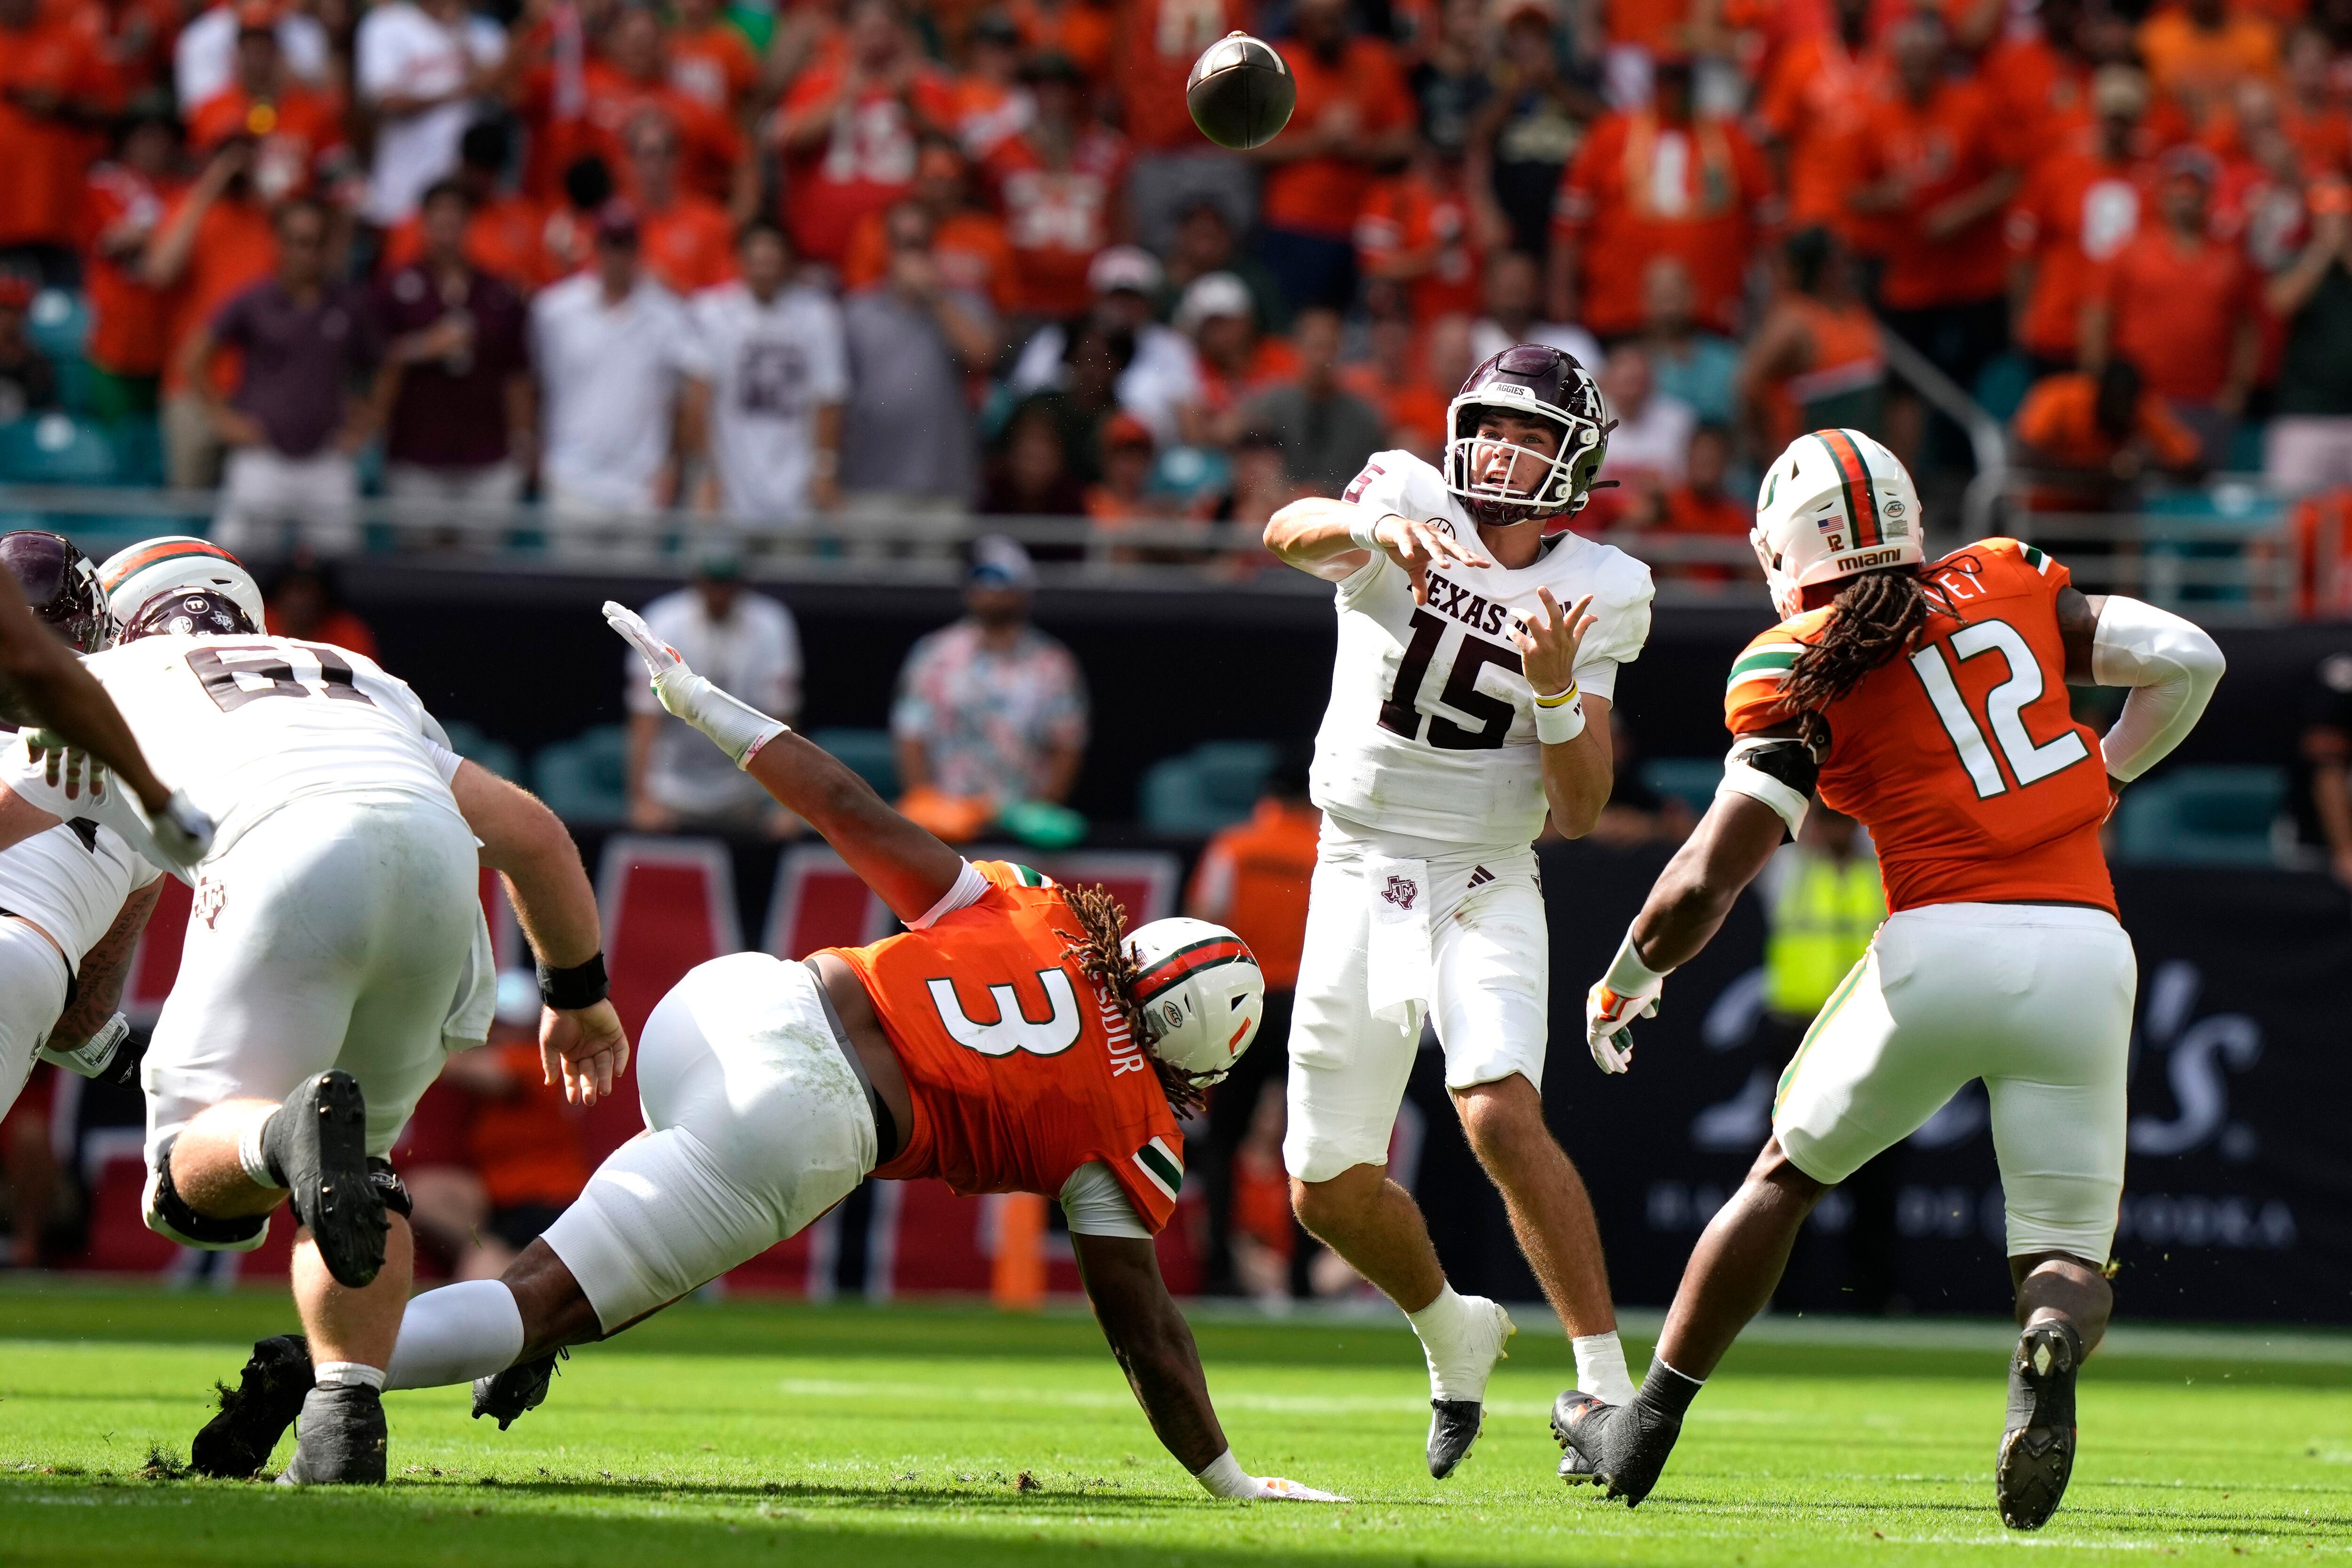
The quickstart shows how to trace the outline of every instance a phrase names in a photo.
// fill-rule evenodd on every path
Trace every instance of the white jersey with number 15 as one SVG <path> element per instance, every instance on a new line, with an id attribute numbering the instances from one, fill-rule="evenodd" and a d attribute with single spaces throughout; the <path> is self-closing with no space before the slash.
<path id="1" fill-rule="evenodd" d="M 1381 553 L 1336 586 L 1339 633 L 1330 700 L 1318 733 L 1310 784 L 1313 802 L 1324 810 L 1361 827 L 1468 845 L 1522 845 L 1540 833 L 1546 813 L 1531 691 L 1510 633 L 1514 624 L 1539 610 L 1538 589 L 1548 587 L 1563 610 L 1589 594 L 1596 623 L 1580 647 L 1575 674 L 1582 691 L 1613 700 L 1616 668 L 1637 657 L 1648 634 L 1653 585 L 1647 566 L 1613 547 L 1562 533 L 1524 569 L 1449 567 L 1431 574 L 1427 605 L 1415 605 L 1408 575 Z M 1434 467 L 1404 451 L 1375 453 L 1342 499 L 1372 510 L 1434 522 L 1475 545 L 1477 531 Z"/>

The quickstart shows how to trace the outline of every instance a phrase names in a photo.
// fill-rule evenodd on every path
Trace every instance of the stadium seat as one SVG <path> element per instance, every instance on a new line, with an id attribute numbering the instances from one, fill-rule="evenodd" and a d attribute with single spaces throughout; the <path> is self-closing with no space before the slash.
<path id="1" fill-rule="evenodd" d="M 2284 802 L 2288 781 L 2284 768 L 2255 765 L 2209 765 L 2179 768 L 2135 785 L 2124 794 L 2116 820 L 2118 858 L 2133 862 L 2258 867 L 2273 864 L 2272 826 Z"/>
<path id="2" fill-rule="evenodd" d="M 520 754 L 514 746 L 492 738 L 474 725 L 459 721 L 444 724 L 452 749 L 461 756 L 509 781 L 520 782 L 523 776 Z"/>
<path id="3" fill-rule="evenodd" d="M 807 731 L 807 739 L 848 766 L 887 800 L 896 800 L 899 791 L 894 741 L 888 730 L 829 727 Z"/>
<path id="4" fill-rule="evenodd" d="M 53 411 L 0 426 L 0 481 L 39 484 L 106 484 L 117 482 L 121 477 L 114 446 L 103 427 Z"/>
<path id="5" fill-rule="evenodd" d="M 79 358 L 85 352 L 92 321 L 86 300 L 79 294 L 59 289 L 43 289 L 36 297 L 27 316 L 27 332 L 36 347 L 54 361 L 67 357 Z"/>
<path id="6" fill-rule="evenodd" d="M 573 739 L 542 747 L 532 762 L 533 789 L 551 809 L 570 823 L 614 823 L 626 819 L 625 775 L 627 740 L 624 725 L 596 726 Z"/>
<path id="7" fill-rule="evenodd" d="M 1145 774 L 1139 792 L 1139 815 L 1146 827 L 1158 833 L 1203 835 L 1247 818 L 1275 764 L 1277 747 L 1265 741 L 1206 742 L 1190 752 L 1156 763 Z"/>
<path id="8" fill-rule="evenodd" d="M 1638 772 L 1643 783 L 1660 795 L 1678 798 L 1689 806 L 1695 816 L 1706 814 L 1724 771 L 1721 758 L 1652 758 L 1640 763 Z"/>

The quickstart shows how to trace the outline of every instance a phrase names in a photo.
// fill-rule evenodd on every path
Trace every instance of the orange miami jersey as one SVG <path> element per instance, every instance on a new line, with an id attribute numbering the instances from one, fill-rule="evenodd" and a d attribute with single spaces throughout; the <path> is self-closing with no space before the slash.
<path id="1" fill-rule="evenodd" d="M 1182 1138 L 1150 1062 L 1115 1002 L 1098 992 L 1069 954 L 1081 929 L 1060 888 L 1027 867 L 980 861 L 990 892 L 930 925 L 863 948 L 831 950 L 856 971 L 901 1061 L 912 1100 L 913 1123 L 901 1153 L 873 1173 L 888 1180 L 937 1175 L 960 1193 L 1028 1192 L 1055 1194 L 1080 1165 L 1099 1159 L 1121 1184 L 1145 1224 L 1156 1234 L 1171 1216 L 1182 1175 Z"/>
<path id="2" fill-rule="evenodd" d="M 2096 734 L 2070 717 L 2056 597 L 2070 584 L 2068 571 L 2032 545 L 2000 537 L 1979 542 L 1922 568 L 1932 612 L 1916 647 L 1879 667 L 1824 711 L 1831 741 L 1817 783 L 1821 800 L 1866 826 L 1879 851 L 1889 910 L 1957 902 L 2079 902 L 2115 910 L 2112 885 L 2097 834 L 2112 803 Z M 1780 690 L 1797 657 L 1834 614 L 1827 606 L 1790 619 L 1753 640 L 1732 666 L 1726 699 L 1727 724 L 1736 737 L 1790 721 Z"/>

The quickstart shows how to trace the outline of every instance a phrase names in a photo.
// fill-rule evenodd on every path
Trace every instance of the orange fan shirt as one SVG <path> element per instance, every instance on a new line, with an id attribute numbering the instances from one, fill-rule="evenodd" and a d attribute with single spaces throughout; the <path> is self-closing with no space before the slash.
<path id="1" fill-rule="evenodd" d="M 289 88 L 268 99 L 256 98 L 234 83 L 198 106 L 188 120 L 189 145 L 201 154 L 236 136 L 248 133 L 257 139 L 252 177 L 257 189 L 271 201 L 308 191 L 321 161 L 346 147 L 340 101 L 332 96 L 300 88 Z"/>
<path id="2" fill-rule="evenodd" d="M 2250 77 L 2269 79 L 2276 75 L 2279 34 L 2268 20 L 2246 13 L 2226 16 L 2219 31 L 2210 34 L 2197 27 L 2181 7 L 2159 8 L 2140 24 L 2136 38 L 2153 89 L 2161 96 L 2171 99 L 2199 124 L 2210 111 L 2223 106 L 2241 78 Z"/>
<path id="3" fill-rule="evenodd" d="M 1416 325 L 1424 326 L 1443 314 L 1460 313 L 1475 317 L 1482 313 L 1486 251 L 1475 229 L 1468 193 L 1441 189 L 1415 173 L 1410 173 L 1374 185 L 1355 226 L 1357 252 L 1368 269 L 1400 257 L 1423 265 L 1404 285 L 1409 311 Z"/>
<path id="4" fill-rule="evenodd" d="M 167 393 L 179 389 L 178 347 L 196 326 L 208 324 L 216 311 L 231 297 L 271 274 L 278 261 L 276 232 L 268 208 L 251 195 L 225 196 L 215 201 L 198 220 L 195 239 L 176 288 L 172 291 L 163 385 Z M 212 361 L 214 384 L 225 394 L 236 385 L 240 361 L 234 349 L 217 353 Z M 190 196 L 184 192 L 166 210 L 163 226 L 167 226 Z"/>
<path id="5" fill-rule="evenodd" d="M 1110 85 L 1121 97 L 1125 129 L 1139 149 L 1149 152 L 1185 149 L 1206 151 L 1212 147 L 1192 121 L 1183 93 L 1191 69 L 1201 52 L 1229 32 L 1249 28 L 1249 11 L 1244 0 L 1129 0 L 1120 19 L 1116 73 Z"/>
<path id="6" fill-rule="evenodd" d="M 1602 7 L 1606 39 L 1612 45 L 1632 46 L 1657 53 L 1675 54 L 1687 49 L 1692 6 L 1689 0 L 1605 0 Z"/>
<path id="7" fill-rule="evenodd" d="M 2100 269 L 2133 240 L 2148 203 L 2154 170 L 2144 159 L 2109 160 L 2072 136 L 2066 144 L 2033 164 L 2007 219 L 2007 241 L 2013 254 L 2031 259 L 2035 270 L 2018 333 L 2024 347 L 2045 358 L 2071 362 L 2078 352 L 2083 308 L 2098 283 Z"/>
<path id="8" fill-rule="evenodd" d="M 53 96 L 59 114 L 69 114 L 97 95 L 101 67 L 83 29 L 66 17 L 39 18 L 25 29 L 0 28 L 0 156 L 5 156 L 5 177 L 0 177 L 0 246 L 27 243 L 71 244 L 91 150 L 85 134 L 62 117 L 31 112 L 17 102 L 19 94 Z"/>
<path id="9" fill-rule="evenodd" d="M 1207 844 L 1192 879 L 1187 909 L 1235 931 L 1256 957 L 1268 992 L 1288 991 L 1297 986 L 1307 914 L 1309 887 L 1317 858 L 1322 813 L 1311 806 L 1263 798 L 1246 821 L 1220 830 Z"/>
<path id="10" fill-rule="evenodd" d="M 1998 537 L 1979 542 L 1923 568 L 1933 609 L 1917 647 L 1882 665 L 1824 711 L 1832 737 L 1817 788 L 1822 803 L 1862 822 L 1877 847 L 1890 911 L 1950 902 L 2043 901 L 2116 907 L 2098 835 L 2112 803 L 2096 734 L 2071 717 L 2055 599 L 2071 582 L 2067 571 L 2033 546 Z M 1754 639 L 1733 665 L 1726 698 L 1727 726 L 1738 736 L 1789 721 L 1780 692 L 1795 658 L 1835 614 L 1827 606 L 1798 616 Z"/>
<path id="11" fill-rule="evenodd" d="M 935 226 L 930 253 L 944 286 L 986 298 L 999 313 L 1011 312 L 1015 300 L 1013 256 L 1002 222 L 988 213 L 967 210 L 952 213 Z M 889 250 L 883 213 L 876 210 L 861 217 L 851 236 L 841 264 L 845 291 L 856 291 L 883 281 L 888 268 Z"/>
<path id="12" fill-rule="evenodd" d="M 556 280 L 570 269 L 550 249 L 546 241 L 551 216 L 539 203 L 520 195 L 502 196 L 475 210 L 469 216 L 463 241 L 464 258 L 481 270 L 498 276 L 527 292 Z M 387 275 L 422 258 L 425 250 L 421 217 L 414 213 L 395 225 L 388 234 L 379 268 Z"/>
<path id="13" fill-rule="evenodd" d="M 1748 260 L 1774 214 L 1775 185 L 1762 155 L 1744 132 L 1726 120 L 1703 115 L 1685 126 L 1670 126 L 1647 110 L 1601 119 L 1564 172 L 1554 215 L 1555 233 L 1578 244 L 1583 325 L 1603 340 L 1637 331 L 1647 322 L 1643 278 L 1650 261 L 1663 255 L 1684 262 L 1696 285 L 1698 317 L 1717 331 L 1736 331 Z"/>
<path id="14" fill-rule="evenodd" d="M 1994 100 L 2000 125 L 2008 136 L 2014 158 L 2026 163 L 2092 122 L 2089 91 L 2090 64 L 2062 53 L 2042 37 L 2002 39 L 1986 51 L 1976 73 Z"/>
<path id="15" fill-rule="evenodd" d="M 757 85 L 760 72 L 758 60 L 742 32 L 728 22 L 714 22 L 698 30 L 673 29 L 665 39 L 670 85 L 720 114 L 732 114 L 735 105 L 748 98 Z"/>
<path id="16" fill-rule="evenodd" d="M 1097 127 L 1081 136 L 1067 168 L 1049 169 L 1028 135 L 1014 136 L 1001 144 L 989 165 L 1000 195 L 1013 262 L 1014 309 L 1025 313 L 1066 319 L 1086 312 L 1094 299 L 1087 279 L 1092 258 L 1109 242 L 1116 202 L 1129 159 L 1123 137 Z"/>
<path id="17" fill-rule="evenodd" d="M 1361 134 L 1376 135 L 1413 121 L 1418 111 L 1394 55 L 1386 44 L 1369 37 L 1349 38 L 1337 61 L 1328 64 L 1317 53 L 1292 42 L 1278 48 L 1297 81 L 1297 102 L 1290 125 L 1298 128 L 1313 128 L 1332 108 L 1352 105 Z M 1349 238 L 1376 175 L 1369 164 L 1319 154 L 1271 167 L 1265 174 L 1260 217 L 1269 226 L 1336 239 Z"/>
<path id="18" fill-rule="evenodd" d="M 1435 462 L 1444 443 L 1444 426 L 1451 397 L 1416 374 L 1391 382 L 1371 363 L 1342 366 L 1338 376 L 1340 386 L 1377 409 L 1389 438 Z"/>
<path id="19" fill-rule="evenodd" d="M 918 162 L 917 125 L 908 108 L 910 102 L 924 120 L 941 126 L 952 122 L 955 98 L 950 81 L 929 69 L 919 69 L 908 83 L 904 99 L 881 82 L 862 87 L 835 110 L 830 137 L 811 151 L 788 158 L 782 214 L 797 251 L 805 258 L 838 265 L 860 218 L 893 205 L 911 190 Z M 840 97 L 845 68 L 838 64 L 817 64 L 804 70 L 783 100 L 782 115 L 786 120 Z"/>
<path id="20" fill-rule="evenodd" d="M 1018 33 L 1024 56 L 1060 54 L 1068 57 L 1089 80 L 1100 80 L 1109 65 L 1115 44 L 1116 23 L 1111 12 L 1087 0 L 1065 0 L 1050 8 L 1033 0 L 1012 0 L 1005 12 Z"/>
<path id="21" fill-rule="evenodd" d="M 723 200 L 730 193 L 735 163 L 743 153 L 741 134 L 728 113 L 666 80 L 646 84 L 602 59 L 589 59 L 582 71 L 583 106 L 578 121 L 555 122 L 564 145 L 552 171 L 558 176 L 574 157 L 592 153 L 602 157 L 625 194 L 632 175 L 625 141 L 627 126 L 643 113 L 664 115 L 677 130 L 680 154 L 679 172 L 686 184 L 708 197 Z"/>
<path id="22" fill-rule="evenodd" d="M 1150 1061 L 1115 1002 L 1097 992 L 1068 953 L 1080 927 L 1060 888 L 1028 868 L 992 861 L 975 865 L 992 888 L 982 899 L 929 926 L 860 948 L 829 950 L 856 971 L 905 1073 L 914 1112 L 900 1154 L 873 1173 L 883 1180 L 938 1176 L 961 1194 L 1013 1191 L 1055 1194 L 1081 1165 L 1097 1160 L 1109 1169 L 1154 1233 L 1171 1217 L 1182 1175 L 1182 1140 Z"/>
<path id="23" fill-rule="evenodd" d="M 2063 468 L 2104 469 L 2123 445 L 2100 427 L 2097 419 L 2098 384 L 2092 375 L 2075 371 L 2043 378 L 2030 390 L 2013 420 L 2017 437 L 2039 454 Z M 2163 396 L 2144 387 L 2137 403 L 2131 436 L 2145 439 L 2162 463 L 2178 468 L 2195 462 L 2201 451 L 2198 437 L 2172 414 Z"/>
<path id="24" fill-rule="evenodd" d="M 1989 212 L 1956 234 L 1934 240 L 1922 230 L 1926 216 L 1939 205 L 1984 183 L 2010 162 L 2010 146 L 1999 125 L 1994 106 L 1981 87 L 1974 81 L 1948 81 L 1919 104 L 1891 86 L 1868 104 L 1858 145 L 1857 174 L 1864 184 L 1893 174 L 1906 187 L 1906 206 L 1887 228 L 1881 299 L 1888 309 L 1909 310 L 1977 301 L 2000 296 L 2006 288 L 2008 258 L 2000 212 Z"/>
<path id="25" fill-rule="evenodd" d="M 2147 388 L 2170 399 L 2211 400 L 2224 386 L 2240 323 L 2260 316 L 2259 278 L 2239 247 L 2200 236 L 2185 247 L 2161 228 L 2142 231 L 2101 270 L 2098 289 L 2111 313 L 2110 337 L 2116 352 L 2139 367 Z"/>
<path id="26" fill-rule="evenodd" d="M 85 188 L 80 246 L 91 315 L 91 330 L 87 353 L 91 363 L 112 374 L 127 376 L 153 375 L 162 370 L 167 344 L 172 297 L 139 279 L 137 255 L 119 258 L 100 253 L 95 243 L 105 231 L 129 220 L 153 235 L 165 207 L 176 198 L 177 187 L 159 184 L 125 166 L 109 163 L 92 169 Z"/>
<path id="27" fill-rule="evenodd" d="M 1791 227 L 1829 226 L 1853 242 L 1859 234 L 1855 216 L 1846 210 L 1843 197 L 1851 184 L 1855 140 L 1874 86 L 1884 73 L 1876 56 L 1851 51 L 1834 32 L 1802 37 L 1777 53 L 1759 105 L 1759 120 L 1776 143 L 1786 149 L 1789 215 Z"/>
<path id="28" fill-rule="evenodd" d="M 646 267 L 659 282 L 682 297 L 733 279 L 737 270 L 733 228 L 723 207 L 705 197 L 682 193 L 667 207 L 640 216 L 641 252 Z"/>

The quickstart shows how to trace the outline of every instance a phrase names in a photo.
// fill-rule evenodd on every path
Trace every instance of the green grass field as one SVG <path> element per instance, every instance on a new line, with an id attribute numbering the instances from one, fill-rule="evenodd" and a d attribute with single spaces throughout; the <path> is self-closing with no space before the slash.
<path id="1" fill-rule="evenodd" d="M 0 1290 L 0 1563 L 94 1564 L 768 1563 L 1129 1564 L 1744 1564 L 2053 1563 L 2302 1561 L 2352 1556 L 2352 1339 L 2126 1331 L 2084 1374 L 2082 1454 L 2065 1509 L 2039 1536 L 2009 1537 L 1990 1509 L 1990 1460 L 2002 1419 L 2001 1331 L 1991 1324 L 1848 1331 L 1822 1324 L 1762 1324 L 1702 1396 L 1661 1488 L 1637 1513 L 1559 1485 L 1543 1416 L 1571 1365 L 1559 1336 L 1523 1331 L 1490 1392 L 1486 1436 L 1453 1480 L 1431 1482 L 1422 1466 L 1426 1387 L 1414 1342 L 1395 1320 L 1276 1324 L 1220 1316 L 1198 1328 L 1222 1415 L 1244 1466 L 1350 1493 L 1349 1507 L 1213 1503 L 1160 1449 L 1083 1313 L 1011 1319 L 966 1309 L 688 1305 L 572 1360 L 547 1405 L 506 1434 L 469 1419 L 462 1389 L 391 1394 L 393 1485 L 377 1492 L 153 1479 L 149 1450 L 183 1458 L 214 1380 L 233 1375 L 251 1338 L 292 1325 L 284 1299 L 17 1287 Z"/>

